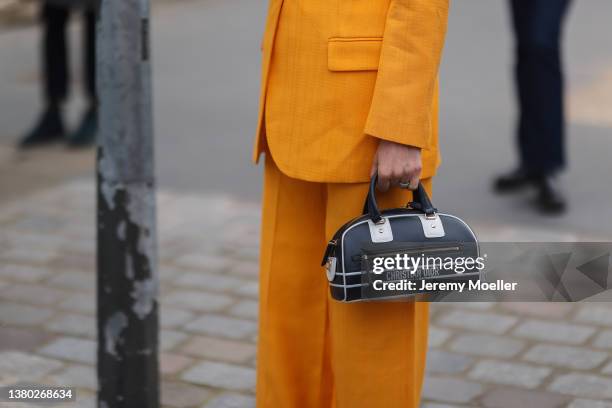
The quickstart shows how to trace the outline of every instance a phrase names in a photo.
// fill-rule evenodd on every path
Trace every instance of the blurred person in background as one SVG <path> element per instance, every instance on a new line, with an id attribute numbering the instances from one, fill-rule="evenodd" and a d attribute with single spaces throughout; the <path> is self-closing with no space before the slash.
<path id="1" fill-rule="evenodd" d="M 95 77 L 95 28 L 96 22 L 94 6 L 94 0 L 46 0 L 42 2 L 41 19 L 43 24 L 42 47 L 44 96 L 45 100 L 43 111 L 35 125 L 22 139 L 19 143 L 20 148 L 26 148 L 57 141 L 65 141 L 72 146 L 86 146 L 92 144 L 95 140 L 97 125 L 97 107 Z M 84 14 L 83 63 L 83 79 L 88 105 L 76 130 L 69 134 L 66 130 L 63 114 L 63 108 L 69 93 L 70 84 L 69 55 L 69 49 L 66 30 L 70 15 L 74 9 L 79 9 Z"/>
<path id="2" fill-rule="evenodd" d="M 557 182 L 557 176 L 565 167 L 563 76 L 561 57 L 561 39 L 563 22 L 571 0 L 510 0 L 516 45 L 516 80 L 519 108 L 519 120 L 517 132 L 520 162 L 516 169 L 497 178 L 494 184 L 495 190 L 500 193 L 515 191 L 527 186 L 535 186 L 538 192 L 537 201 L 538 208 L 545 213 L 562 213 L 566 207 L 566 201 Z"/>

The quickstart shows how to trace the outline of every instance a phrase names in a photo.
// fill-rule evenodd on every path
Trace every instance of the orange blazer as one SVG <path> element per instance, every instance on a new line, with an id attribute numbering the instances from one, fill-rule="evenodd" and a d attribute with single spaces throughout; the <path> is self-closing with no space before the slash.
<path id="1" fill-rule="evenodd" d="M 380 138 L 422 148 L 423 169 L 422 178 L 432 177 L 439 162 L 437 135 L 438 85 L 438 72 L 447 24 L 449 0 L 270 0 L 263 44 L 263 61 L 259 116 L 253 159 L 257 162 L 261 152 L 268 148 L 280 170 L 290 177 L 317 182 L 361 182 L 369 180 L 369 170 Z"/>

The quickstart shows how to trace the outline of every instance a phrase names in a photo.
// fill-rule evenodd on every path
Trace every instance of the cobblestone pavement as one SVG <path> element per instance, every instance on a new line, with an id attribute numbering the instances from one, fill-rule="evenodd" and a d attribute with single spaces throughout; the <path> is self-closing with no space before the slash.
<path id="1" fill-rule="evenodd" d="M 246 408 L 254 406 L 257 299 L 257 271 L 259 206 L 220 196 L 190 195 L 162 192 L 158 196 L 160 237 L 162 398 L 164 407 Z M 612 307 L 601 303 L 578 304 L 474 303 L 432 305 L 432 323 L 424 404 L 426 408 L 461 407 L 551 407 L 600 408 L 612 407 Z M 61 185 L 0 206 L 0 385 L 24 381 L 78 387 L 78 402 L 69 407 L 93 407 L 95 394 L 95 344 L 94 185 L 86 180 Z"/>

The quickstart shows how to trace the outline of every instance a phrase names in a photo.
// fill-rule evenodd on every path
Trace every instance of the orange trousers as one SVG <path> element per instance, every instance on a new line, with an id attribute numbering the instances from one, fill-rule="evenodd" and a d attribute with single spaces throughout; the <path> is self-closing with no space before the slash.
<path id="1" fill-rule="evenodd" d="M 364 183 L 341 184 L 337 183 L 314 183 L 291 178 L 281 173 L 267 153 L 265 166 L 260 271 L 260 302 L 257 368 L 257 408 L 418 408 L 426 359 L 428 324 L 428 304 L 424 302 L 379 302 L 344 304 L 331 299 L 325 273 L 320 264 L 326 243 L 340 226 L 361 213 L 368 186 Z M 377 198 L 381 208 L 403 206 L 410 200 L 411 193 L 405 190 L 393 189 Z M 431 179 L 423 181 L 427 189 L 431 189 Z"/>

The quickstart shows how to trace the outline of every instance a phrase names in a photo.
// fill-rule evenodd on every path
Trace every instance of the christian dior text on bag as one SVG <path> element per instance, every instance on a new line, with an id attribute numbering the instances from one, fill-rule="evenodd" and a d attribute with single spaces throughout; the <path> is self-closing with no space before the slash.
<path id="1" fill-rule="evenodd" d="M 346 302 L 412 297 L 429 291 L 421 289 L 424 282 L 463 282 L 479 280 L 480 270 L 475 261 L 480 256 L 477 238 L 469 226 L 461 219 L 453 215 L 440 213 L 433 206 L 422 184 L 413 193 L 413 201 L 405 207 L 379 211 L 375 196 L 376 175 L 371 180 L 362 215 L 348 222 L 338 230 L 327 246 L 322 263 L 326 270 L 332 297 L 336 300 Z"/>

